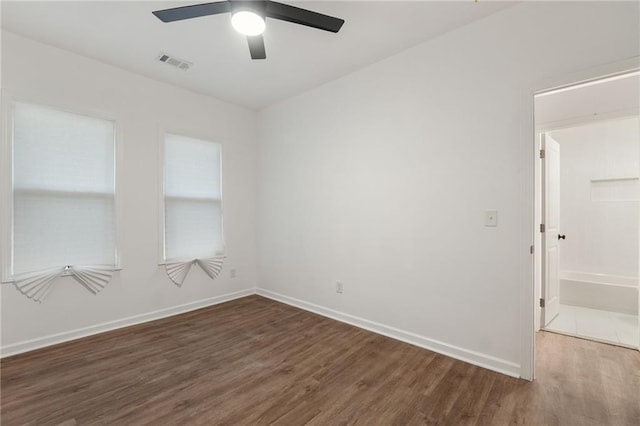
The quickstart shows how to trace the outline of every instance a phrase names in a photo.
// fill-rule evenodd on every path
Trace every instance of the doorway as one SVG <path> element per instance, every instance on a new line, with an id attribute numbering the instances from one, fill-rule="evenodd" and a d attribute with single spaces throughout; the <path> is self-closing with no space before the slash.
<path id="1" fill-rule="evenodd" d="M 640 274 L 640 102 L 637 95 L 640 91 L 640 73 L 634 72 L 542 93 L 535 96 L 536 142 L 539 154 L 536 163 L 535 223 L 540 225 L 536 237 L 537 252 L 534 269 L 536 308 L 535 329 L 548 331 L 636 349 L 640 347 L 638 278 Z"/>

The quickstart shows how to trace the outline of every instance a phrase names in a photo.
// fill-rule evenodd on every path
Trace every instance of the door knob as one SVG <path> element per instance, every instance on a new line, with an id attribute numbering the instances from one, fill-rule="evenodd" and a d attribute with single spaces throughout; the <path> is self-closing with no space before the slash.
<path id="1" fill-rule="evenodd" d="M 566 235 L 562 235 L 558 234 L 558 240 L 563 239 L 563 240 L 566 239 Z"/>

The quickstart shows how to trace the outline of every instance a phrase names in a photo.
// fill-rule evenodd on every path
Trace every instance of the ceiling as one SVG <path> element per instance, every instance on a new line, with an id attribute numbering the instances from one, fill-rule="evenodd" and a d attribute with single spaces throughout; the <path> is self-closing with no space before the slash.
<path id="1" fill-rule="evenodd" d="M 246 39 L 232 29 L 229 14 L 211 16 L 165 24 L 150 14 L 154 10 L 199 3 L 179 1 L 113 1 L 109 2 L 83 1 L 5 1 L 1 1 L 3 29 L 159 80 L 253 109 L 258 109 L 315 87 L 451 30 L 487 16 L 511 5 L 506 2 L 440 1 L 373 1 L 296 1 L 287 3 L 345 19 L 346 23 L 340 32 L 335 34 L 268 18 L 264 37 L 268 59 L 261 61 L 250 60 Z M 194 63 L 194 67 L 185 72 L 155 61 L 161 51 Z"/>
<path id="2" fill-rule="evenodd" d="M 629 112 L 637 113 L 640 106 L 640 76 L 638 72 L 614 78 L 572 87 L 549 93 L 536 97 L 535 104 L 535 118 L 537 125 L 544 127 L 578 119 L 591 118 L 597 115 L 604 116 Z"/>

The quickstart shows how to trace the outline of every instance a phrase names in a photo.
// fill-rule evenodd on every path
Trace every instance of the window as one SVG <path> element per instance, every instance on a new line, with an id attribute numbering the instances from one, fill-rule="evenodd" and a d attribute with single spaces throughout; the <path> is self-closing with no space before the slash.
<path id="1" fill-rule="evenodd" d="M 66 266 L 101 265 L 110 265 L 113 270 L 117 262 L 115 230 L 115 124 L 111 121 L 55 110 L 49 108 L 23 103 L 12 103 L 13 200 L 11 271 L 14 276 L 58 268 L 62 271 Z"/>
<path id="2" fill-rule="evenodd" d="M 191 261 L 198 259 L 209 259 L 221 255 L 223 251 L 221 181 L 221 145 L 212 142 L 166 133 L 164 143 L 164 258 L 165 262 Z"/>

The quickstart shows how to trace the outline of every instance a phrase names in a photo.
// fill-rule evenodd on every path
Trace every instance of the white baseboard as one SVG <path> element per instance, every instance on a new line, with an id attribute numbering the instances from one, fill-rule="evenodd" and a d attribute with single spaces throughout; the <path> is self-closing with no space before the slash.
<path id="1" fill-rule="evenodd" d="M 267 290 L 259 288 L 255 290 L 258 295 L 327 317 L 379 334 L 423 348 L 472 364 L 510 376 L 519 378 L 521 369 L 518 364 L 488 355 L 455 346 L 419 335 L 338 311 Z"/>
<path id="2" fill-rule="evenodd" d="M 2 358 L 61 343 L 121 328 L 156 320 L 218 304 L 255 294 L 256 292 L 255 288 L 248 289 L 213 297 L 133 316 L 78 329 L 20 342 L 4 346 L 0 350 Z"/>
<path id="3" fill-rule="evenodd" d="M 2 358 L 117 329 L 160 319 L 218 304 L 255 294 L 352 325 L 382 335 L 420 347 L 475 365 L 514 377 L 520 377 L 520 368 L 518 364 L 484 354 L 451 345 L 416 334 L 341 312 L 264 289 L 256 289 L 252 288 L 244 290 L 137 315 L 91 326 L 7 345 L 0 348 Z"/>

